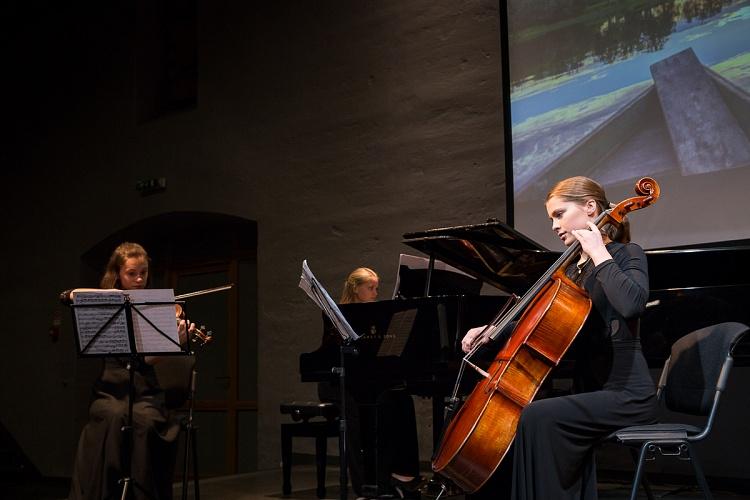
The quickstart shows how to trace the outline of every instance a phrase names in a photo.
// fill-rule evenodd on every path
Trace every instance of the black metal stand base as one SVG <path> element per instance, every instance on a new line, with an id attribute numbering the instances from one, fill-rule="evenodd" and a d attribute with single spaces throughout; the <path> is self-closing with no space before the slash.
<path id="1" fill-rule="evenodd" d="M 131 354 L 127 367 L 129 374 L 129 383 L 128 414 L 127 425 L 123 426 L 121 430 L 123 435 L 122 445 L 123 447 L 122 477 L 119 481 L 122 485 L 121 500 L 126 500 L 133 496 L 133 489 L 138 488 L 148 498 L 154 498 L 150 494 L 137 484 L 131 477 L 132 466 L 133 434 L 133 407 L 135 396 L 135 377 L 136 363 L 140 362 L 137 354 Z"/>
<path id="2" fill-rule="evenodd" d="M 346 401 L 347 397 L 346 386 L 345 359 L 346 355 L 357 355 L 359 351 L 348 341 L 344 341 L 340 347 L 340 366 L 333 368 L 333 372 L 338 375 L 340 387 L 340 397 L 341 401 L 340 406 L 339 433 L 340 487 L 340 500 L 347 500 L 348 494 L 348 482 L 347 469 L 348 465 L 347 448 L 347 432 Z"/>
<path id="3" fill-rule="evenodd" d="M 182 489 L 181 500 L 187 500 L 188 496 L 189 477 L 190 463 L 192 454 L 194 494 L 194 499 L 199 500 L 200 496 L 197 447 L 197 431 L 198 427 L 194 425 L 193 420 L 195 395 L 197 374 L 197 370 L 194 367 L 191 372 L 190 383 L 188 413 L 183 423 L 185 434 L 183 466 Z"/>

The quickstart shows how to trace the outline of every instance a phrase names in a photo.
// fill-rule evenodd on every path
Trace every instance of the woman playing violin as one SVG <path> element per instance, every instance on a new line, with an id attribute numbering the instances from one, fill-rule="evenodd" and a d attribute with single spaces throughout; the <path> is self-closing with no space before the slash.
<path id="1" fill-rule="evenodd" d="M 655 422 L 656 406 L 654 384 L 642 353 L 638 333 L 639 316 L 643 313 L 649 293 L 647 263 L 642 247 L 630 242 L 627 221 L 619 230 L 611 226 L 601 232 L 592 221 L 610 206 L 599 183 L 585 177 L 573 177 L 557 183 L 547 195 L 546 208 L 554 231 L 566 247 L 577 241 L 581 242 L 581 254 L 565 269 L 566 275 L 586 291 L 593 302 L 593 308 L 576 340 L 579 375 L 576 394 L 533 401 L 523 409 L 513 445 L 512 499 L 597 499 L 594 447 L 599 440 L 618 428 Z M 472 329 L 461 342 L 465 351 L 481 339 L 476 338 L 481 329 Z"/>
<path id="2" fill-rule="evenodd" d="M 127 368 L 128 359 L 107 356 L 104 360 L 103 370 L 93 388 L 88 421 L 81 433 L 74 468 L 69 499 L 99 499 L 119 498 L 121 493 L 123 438 L 121 427 L 128 423 L 129 372 Z M 131 490 L 136 498 L 154 498 L 167 499 L 172 497 L 172 484 L 179 424 L 165 406 L 164 393 L 157 380 L 153 365 L 161 361 L 159 357 L 141 357 L 136 363 L 134 376 L 135 394 L 133 405 L 133 430 L 131 472 Z M 141 245 L 126 242 L 118 246 L 112 254 L 100 283 L 101 288 L 129 290 L 146 288 L 149 275 L 149 257 Z M 181 343 L 186 342 L 187 334 L 195 330 L 195 325 L 178 319 L 178 331 Z M 63 292 L 65 301 L 72 300 L 72 292 Z"/>

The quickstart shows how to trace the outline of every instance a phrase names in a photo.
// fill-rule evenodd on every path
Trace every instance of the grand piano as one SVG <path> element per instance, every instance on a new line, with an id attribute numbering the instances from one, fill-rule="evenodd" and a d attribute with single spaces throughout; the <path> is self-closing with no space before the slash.
<path id="1" fill-rule="evenodd" d="M 750 239 L 650 250 L 645 251 L 648 260 L 650 287 L 650 294 L 646 311 L 641 320 L 641 341 L 645 356 L 651 367 L 660 368 L 668 355 L 672 344 L 682 336 L 696 329 L 723 321 L 736 321 L 750 324 Z M 483 224 L 433 229 L 404 235 L 404 243 L 477 277 L 504 292 L 522 295 L 552 264 L 561 254 L 543 247 L 500 221 L 491 220 Z M 750 351 L 745 341 L 736 352 L 736 366 L 750 366 Z"/>
<path id="2" fill-rule="evenodd" d="M 461 358 L 460 339 L 467 328 L 487 324 L 511 294 L 522 296 L 561 254 L 547 249 L 500 221 L 492 220 L 482 224 L 441 228 L 405 234 L 402 242 L 430 257 L 451 265 L 493 287 L 496 295 L 484 296 L 431 296 L 429 285 L 423 298 L 399 299 L 368 304 L 349 304 L 340 308 L 357 332 L 365 335 L 358 341 L 361 354 L 349 370 L 348 384 L 366 392 L 376 392 L 388 384 L 403 383 L 412 394 L 433 397 L 433 429 L 436 443 L 442 428 L 444 398 L 451 392 Z M 693 330 L 723 321 L 750 322 L 750 241 L 744 240 L 695 246 L 646 251 L 649 266 L 650 296 L 646 311 L 641 321 L 641 338 L 644 354 L 651 368 L 661 368 L 674 341 Z M 303 382 L 331 379 L 331 367 L 337 364 L 336 334 L 326 322 L 323 344 L 317 351 L 300 355 L 300 371 Z M 736 350 L 735 366 L 750 366 L 750 350 L 747 341 Z M 395 350 L 390 345 L 396 336 L 401 338 Z"/>

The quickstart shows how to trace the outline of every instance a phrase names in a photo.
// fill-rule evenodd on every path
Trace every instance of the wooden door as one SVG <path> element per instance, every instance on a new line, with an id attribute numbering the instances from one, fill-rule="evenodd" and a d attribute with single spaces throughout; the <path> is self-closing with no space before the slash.
<path id="1" fill-rule="evenodd" d="M 196 349 L 195 361 L 196 373 L 196 396 L 194 404 L 194 421 L 199 427 L 197 434 L 199 472 L 202 477 L 252 471 L 256 469 L 257 398 L 257 338 L 255 306 L 257 302 L 254 286 L 254 267 L 236 260 L 218 263 L 171 266 L 169 272 L 170 286 L 179 294 L 211 288 L 229 283 L 236 284 L 231 290 L 188 298 L 184 305 L 188 319 L 198 326 L 203 325 L 213 332 L 213 340 L 203 348 Z M 187 403 L 179 411 L 186 413 Z M 184 451 L 180 449 L 178 464 Z M 178 467 L 178 477 L 182 470 Z"/>

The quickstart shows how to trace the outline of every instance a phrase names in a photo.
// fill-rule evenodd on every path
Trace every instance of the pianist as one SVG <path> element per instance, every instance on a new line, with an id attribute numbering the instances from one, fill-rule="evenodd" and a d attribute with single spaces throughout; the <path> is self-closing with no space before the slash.
<path id="1" fill-rule="evenodd" d="M 348 458 L 352 487 L 359 498 L 363 496 L 362 486 L 367 476 L 374 477 L 377 472 L 378 494 L 392 494 L 401 498 L 418 498 L 419 472 L 419 455 L 414 406 L 412 398 L 403 385 L 385 389 L 377 395 L 376 404 L 378 415 L 378 429 L 364 429 L 361 425 L 359 404 L 364 401 L 359 401 L 357 388 L 348 383 L 346 407 L 347 411 L 347 443 L 350 451 Z M 379 277 L 372 269 L 361 267 L 351 272 L 345 281 L 340 304 L 373 302 L 377 299 L 378 293 Z M 363 433 L 376 432 L 377 436 L 379 463 L 379 471 L 365 471 L 363 446 Z M 336 382 L 320 382 L 318 386 L 320 401 L 337 403 L 340 399 L 340 393 Z M 383 483 L 383 475 L 393 491 L 382 491 Z"/>
<path id="2" fill-rule="evenodd" d="M 372 270 L 365 267 L 360 267 L 351 272 L 344 283 L 340 304 L 373 302 L 378 298 L 379 276 Z"/>

